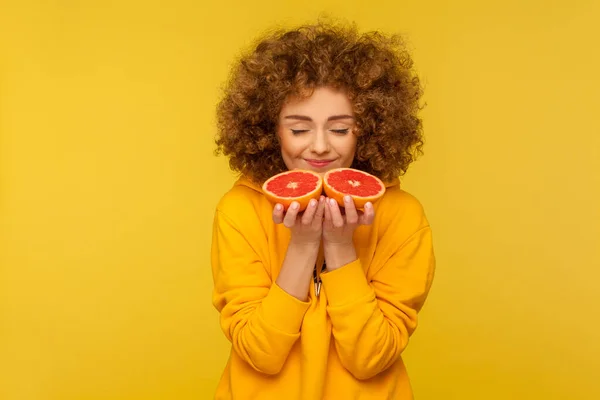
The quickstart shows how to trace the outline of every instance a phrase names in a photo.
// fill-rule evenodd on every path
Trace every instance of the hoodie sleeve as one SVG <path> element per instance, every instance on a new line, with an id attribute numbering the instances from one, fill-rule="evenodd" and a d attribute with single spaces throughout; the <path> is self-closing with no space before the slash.
<path id="1" fill-rule="evenodd" d="M 423 305 L 432 282 L 435 265 L 432 244 L 431 229 L 427 226 L 414 233 L 392 253 L 369 281 L 366 276 L 360 259 L 321 276 L 328 300 L 328 313 L 331 319 L 335 346 L 342 365 L 358 379 L 368 379 L 385 370 L 396 362 L 402 352 L 406 347 L 410 336 L 417 327 L 417 314 Z"/>
<path id="2" fill-rule="evenodd" d="M 257 371 L 267 374 L 276 374 L 281 370 L 292 347 L 299 337 L 301 323 L 309 305 L 288 294 L 272 281 L 252 239 L 260 236 L 259 227 L 252 233 L 247 228 L 244 234 L 233 221 L 222 212 L 218 210 L 215 215 L 213 227 L 213 239 L 211 253 L 213 277 L 214 281 L 213 304 L 220 314 L 221 327 L 227 339 L 231 342 L 236 353 Z"/>

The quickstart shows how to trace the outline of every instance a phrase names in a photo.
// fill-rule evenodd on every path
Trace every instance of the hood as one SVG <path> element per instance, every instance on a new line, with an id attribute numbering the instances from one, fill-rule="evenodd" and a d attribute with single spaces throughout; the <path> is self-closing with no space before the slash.
<path id="1" fill-rule="evenodd" d="M 248 178 L 244 176 L 242 176 L 235 182 L 234 186 L 245 186 L 254 190 L 262 193 L 262 189 L 261 185 L 258 184 Z"/>

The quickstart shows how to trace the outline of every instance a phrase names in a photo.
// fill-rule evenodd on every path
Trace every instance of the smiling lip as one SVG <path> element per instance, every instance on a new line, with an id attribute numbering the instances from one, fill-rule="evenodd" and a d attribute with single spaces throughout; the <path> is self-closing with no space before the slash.
<path id="1" fill-rule="evenodd" d="M 319 168 L 324 167 L 330 164 L 333 160 L 320 160 L 306 159 L 305 161 L 310 165 L 314 167 Z"/>

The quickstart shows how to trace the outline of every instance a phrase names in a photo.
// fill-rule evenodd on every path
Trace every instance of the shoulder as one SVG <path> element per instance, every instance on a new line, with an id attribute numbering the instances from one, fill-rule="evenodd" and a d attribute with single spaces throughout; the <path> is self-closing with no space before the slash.
<path id="1" fill-rule="evenodd" d="M 244 178 L 240 178 L 221 198 L 218 203 L 216 209 L 217 218 L 225 219 L 235 226 L 238 230 L 252 226 L 263 225 L 266 219 L 269 219 L 271 215 L 271 210 L 267 200 L 260 190 L 258 186 Z"/>
<path id="2" fill-rule="evenodd" d="M 379 220 L 382 227 L 389 227 L 393 226 L 397 229 L 405 230 L 407 234 L 411 234 L 421 229 L 429 227 L 429 225 L 423 205 L 414 195 L 404 190 L 399 185 L 395 185 L 387 188 L 385 194 L 376 204 L 376 218 Z"/>
<path id="3" fill-rule="evenodd" d="M 380 201 L 380 207 L 384 207 L 400 211 L 403 210 L 406 212 L 415 213 L 423 213 L 424 209 L 422 203 L 412 194 L 401 188 L 400 185 L 396 185 L 386 188 L 386 192 Z"/>
<path id="4" fill-rule="evenodd" d="M 220 199 L 217 205 L 217 210 L 228 214 L 241 208 L 247 210 L 252 209 L 254 204 L 264 196 L 254 188 L 244 184 L 242 180 L 238 180 L 233 185 Z"/>

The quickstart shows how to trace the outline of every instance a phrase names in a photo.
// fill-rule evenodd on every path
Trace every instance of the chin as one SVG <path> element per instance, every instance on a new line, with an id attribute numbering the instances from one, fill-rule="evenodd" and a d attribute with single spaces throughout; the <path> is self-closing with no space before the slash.
<path id="1" fill-rule="evenodd" d="M 309 167 L 308 169 L 316 173 L 322 177 L 330 170 L 331 170 L 339 167 L 336 166 L 326 166 L 328 167 L 319 168 Z"/>

